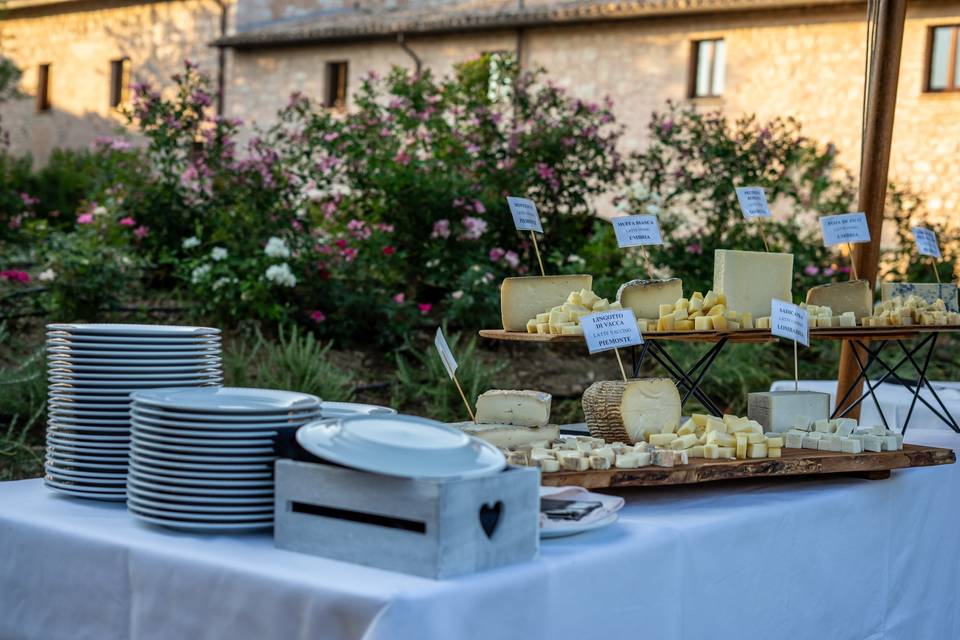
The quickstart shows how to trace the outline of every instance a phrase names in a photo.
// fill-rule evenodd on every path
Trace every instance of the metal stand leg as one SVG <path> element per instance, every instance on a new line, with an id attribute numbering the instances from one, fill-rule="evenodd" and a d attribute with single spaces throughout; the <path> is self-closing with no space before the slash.
<path id="1" fill-rule="evenodd" d="M 692 394 L 712 415 L 721 416 L 723 411 L 699 388 L 707 372 L 727 341 L 724 337 L 712 347 L 687 371 L 668 354 L 665 349 L 655 341 L 646 341 L 644 345 L 650 344 L 649 352 L 658 363 L 662 365 L 675 380 L 678 387 L 686 389 L 682 401 L 683 406 Z"/>
<path id="2" fill-rule="evenodd" d="M 871 363 L 871 357 L 869 354 L 866 366 L 861 360 L 857 350 L 860 341 L 854 341 L 854 345 L 852 353 L 858 365 L 860 372 L 868 389 L 869 394 L 871 397 L 885 429 L 889 430 L 889 426 L 879 402 L 876 396 L 875 389 L 869 378 L 867 372 Z M 845 415 L 856 405 L 851 405 L 840 415 Z M 866 350 L 870 353 L 868 349 L 863 345 Z"/>

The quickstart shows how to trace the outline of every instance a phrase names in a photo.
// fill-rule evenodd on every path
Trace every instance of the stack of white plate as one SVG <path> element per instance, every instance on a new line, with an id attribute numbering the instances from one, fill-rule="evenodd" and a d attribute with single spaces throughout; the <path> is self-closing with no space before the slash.
<path id="1" fill-rule="evenodd" d="M 141 391 L 132 394 L 131 417 L 132 439 L 127 490 L 128 510 L 141 521 L 187 531 L 245 531 L 271 527 L 273 522 L 274 498 L 273 466 L 281 442 L 292 441 L 297 429 L 321 416 L 321 401 L 313 395 L 275 390 L 220 387 L 207 389 L 190 388 Z"/>
<path id="2" fill-rule="evenodd" d="M 218 330 L 211 328 L 124 324 L 52 324 L 47 326 L 48 400 L 47 452 L 44 483 L 52 490 L 77 497 L 106 500 L 125 500 L 130 438 L 129 412 L 129 392 L 150 388 L 219 385 L 222 380 L 221 344 Z"/>

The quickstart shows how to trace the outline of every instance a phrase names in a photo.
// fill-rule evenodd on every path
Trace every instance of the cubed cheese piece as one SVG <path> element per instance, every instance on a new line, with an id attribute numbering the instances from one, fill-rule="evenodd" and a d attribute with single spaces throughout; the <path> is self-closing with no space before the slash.
<path id="1" fill-rule="evenodd" d="M 808 421 L 828 418 L 830 407 L 830 394 L 810 391 L 774 391 L 748 393 L 748 416 L 761 424 L 765 431 L 783 432 L 794 426 L 798 416 L 802 416 Z"/>
<path id="2" fill-rule="evenodd" d="M 831 314 L 840 316 L 848 312 L 852 313 L 856 319 L 871 315 L 873 303 L 873 292 L 866 280 L 854 280 L 852 281 L 831 283 L 812 287 L 807 293 L 806 300 L 808 305 L 826 306 L 833 310 Z"/>
<path id="3" fill-rule="evenodd" d="M 845 453 L 857 454 L 862 453 L 862 442 L 858 439 L 845 437 L 841 439 L 841 451 Z"/>
<path id="4" fill-rule="evenodd" d="M 673 310 L 672 304 L 682 297 L 682 282 L 678 277 L 664 280 L 635 280 L 625 283 L 619 288 L 616 298 L 623 308 L 633 309 L 635 316 L 639 318 L 660 318 L 661 305 L 671 305 L 670 314 Z"/>
<path id="5" fill-rule="evenodd" d="M 640 467 L 638 454 L 632 453 L 617 455 L 615 462 L 616 468 L 627 469 Z"/>
<path id="6" fill-rule="evenodd" d="M 509 451 L 506 457 L 507 463 L 511 465 L 524 466 L 528 466 L 530 463 L 530 458 L 528 453 L 523 451 Z"/>
<path id="7" fill-rule="evenodd" d="M 756 329 L 771 329 L 771 317 L 766 316 L 764 317 L 758 317 L 756 323 Z"/>
<path id="8" fill-rule="evenodd" d="M 791 425 L 791 429 L 806 431 L 810 431 L 813 420 L 812 418 L 806 415 L 796 415 Z M 816 419 L 820 419 L 818 416 Z"/>
<path id="9" fill-rule="evenodd" d="M 703 457 L 707 459 L 719 459 L 719 447 L 715 444 L 707 444 L 702 447 L 703 453 Z"/>
<path id="10" fill-rule="evenodd" d="M 676 432 L 678 436 L 682 435 L 691 434 L 695 434 L 697 430 L 696 424 L 694 423 L 692 419 L 688 419 L 688 420 L 684 422 Z"/>
<path id="11" fill-rule="evenodd" d="M 734 415 L 732 420 L 727 420 L 727 416 L 725 416 L 721 419 L 714 416 L 708 416 L 706 421 L 705 428 L 705 432 L 715 432 L 726 433 L 730 431 L 730 425 L 738 424 L 742 421 Z"/>
<path id="12" fill-rule="evenodd" d="M 558 460 L 554 459 L 541 459 L 539 462 L 541 471 L 548 473 L 556 472 L 560 470 L 560 464 Z"/>
<path id="13" fill-rule="evenodd" d="M 718 447 L 718 453 L 720 458 L 735 458 L 735 447 Z"/>
<path id="14" fill-rule="evenodd" d="M 694 317 L 694 329 L 697 331 L 713 331 L 713 319 L 710 317 L 704 316 Z"/>
<path id="15" fill-rule="evenodd" d="M 704 298 L 702 308 L 704 312 L 710 311 L 710 309 L 718 304 L 718 294 L 714 291 L 710 289 Z"/>
<path id="16" fill-rule="evenodd" d="M 527 322 L 526 329 L 528 333 L 538 333 L 537 323 L 536 319 L 532 319 Z"/>
<path id="17" fill-rule="evenodd" d="M 675 323 L 675 331 L 693 331 L 695 327 L 695 320 L 677 320 Z"/>
<path id="18" fill-rule="evenodd" d="M 599 470 L 605 470 L 610 468 L 611 464 L 610 460 L 603 456 L 591 455 L 589 458 L 589 463 L 590 469 Z"/>
<path id="19" fill-rule="evenodd" d="M 675 330 L 675 320 L 672 315 L 667 316 L 659 318 L 657 325 L 657 332 L 669 332 Z"/>
<path id="20" fill-rule="evenodd" d="M 739 322 L 742 329 L 754 329 L 753 315 L 749 312 L 741 312 L 740 315 Z"/>
<path id="21" fill-rule="evenodd" d="M 747 434 L 747 440 L 748 444 L 753 444 L 766 443 L 766 435 L 760 433 L 751 432 Z"/>
<path id="22" fill-rule="evenodd" d="M 687 450 L 688 456 L 692 458 L 704 458 L 705 445 L 696 445 Z"/>
<path id="23" fill-rule="evenodd" d="M 611 441 L 628 441 L 634 443 L 644 439 L 644 434 L 668 424 L 676 428 L 680 419 L 680 396 L 674 382 L 668 378 L 647 378 L 624 381 L 605 381 L 592 383 L 583 394 L 582 404 L 586 421 L 592 435 Z"/>
<path id="24" fill-rule="evenodd" d="M 551 406 L 551 395 L 545 392 L 530 390 L 489 390 L 480 395 L 476 402 L 476 420 L 480 423 L 505 424 L 529 427 L 540 427 L 549 423 Z"/>
<path id="25" fill-rule="evenodd" d="M 604 446 L 593 450 L 591 454 L 593 456 L 598 456 L 606 458 L 611 465 L 615 461 L 616 454 L 612 448 L 608 446 Z"/>
<path id="26" fill-rule="evenodd" d="M 608 310 L 609 306 L 609 301 L 605 298 L 603 298 L 598 300 L 593 304 L 592 309 L 595 312 L 604 311 Z"/>
<path id="27" fill-rule="evenodd" d="M 664 447 L 669 446 L 676 437 L 676 435 L 672 433 L 665 434 L 662 433 L 658 434 L 650 434 L 648 441 L 651 445 Z"/>
<path id="28" fill-rule="evenodd" d="M 744 459 L 747 457 L 748 447 L 748 435 L 745 433 L 738 433 L 735 435 L 736 441 L 735 451 L 737 459 Z"/>
<path id="29" fill-rule="evenodd" d="M 802 444 L 802 449 L 808 449 L 819 450 L 819 438 L 815 438 L 813 433 L 803 437 Z"/>
<path id="30" fill-rule="evenodd" d="M 748 312 L 754 317 L 771 316 L 772 301 L 775 298 L 788 301 L 793 300 L 791 289 L 793 281 L 793 255 L 782 253 L 754 252 L 718 249 L 715 254 L 713 289 L 719 293 L 724 293 L 727 307 L 743 312 Z"/>
<path id="31" fill-rule="evenodd" d="M 709 318 L 712 322 L 713 329 L 719 331 L 724 331 L 728 330 L 728 322 L 726 318 L 721 315 L 717 315 Z"/>
<path id="32" fill-rule="evenodd" d="M 772 458 L 778 458 L 782 457 L 781 448 L 774 448 L 768 447 L 767 452 L 767 457 Z"/>
<path id="33" fill-rule="evenodd" d="M 570 292 L 584 288 L 589 289 L 592 285 L 592 275 L 561 275 L 559 276 L 537 276 L 513 277 L 504 279 L 501 285 L 501 312 L 503 328 L 508 331 L 525 331 L 527 320 L 566 301 Z"/>
<path id="34" fill-rule="evenodd" d="M 658 314 L 659 312 L 658 318 L 660 318 L 674 315 L 674 311 L 673 304 L 660 304 Z"/>
<path id="35" fill-rule="evenodd" d="M 902 449 L 902 441 L 898 439 L 898 437 L 894 435 L 883 436 L 882 449 L 889 451 L 894 451 Z"/>
<path id="36" fill-rule="evenodd" d="M 814 422 L 814 430 L 819 433 L 833 433 L 835 430 L 835 425 L 831 420 L 827 418 L 822 418 L 824 419 L 819 419 Z"/>
<path id="37" fill-rule="evenodd" d="M 718 432 L 707 432 L 706 444 L 714 444 L 720 446 L 735 446 L 737 441 L 735 436 L 731 434 Z"/>
<path id="38" fill-rule="evenodd" d="M 863 437 L 862 445 L 865 451 L 878 452 L 882 451 L 882 447 L 884 439 L 883 437 L 874 435 L 867 435 Z"/>
<path id="39" fill-rule="evenodd" d="M 726 318 L 726 307 L 721 304 L 717 304 L 708 311 L 706 315 L 709 317 L 722 317 Z"/>
<path id="40" fill-rule="evenodd" d="M 915 296 L 928 305 L 935 304 L 938 299 L 944 302 L 944 311 L 958 312 L 958 285 L 948 283 L 904 283 L 886 282 L 881 284 L 881 301 L 886 302 L 898 297 L 905 299 Z"/>
<path id="41" fill-rule="evenodd" d="M 839 318 L 841 327 L 857 327 L 857 319 L 853 313 L 843 313 Z"/>
<path id="42" fill-rule="evenodd" d="M 561 468 L 566 471 L 584 471 L 590 468 L 589 458 L 582 455 L 573 455 L 567 454 L 559 458 Z"/>
<path id="43" fill-rule="evenodd" d="M 648 451 L 642 452 L 636 452 L 635 454 L 637 457 L 637 466 L 640 467 L 648 466 L 652 464 L 652 453 Z"/>
<path id="44" fill-rule="evenodd" d="M 677 437 L 669 443 L 669 448 L 677 450 L 689 449 L 695 445 L 697 441 L 697 436 L 694 434 L 688 434 Z"/>
<path id="45" fill-rule="evenodd" d="M 543 323 L 537 323 L 537 333 L 542 334 L 550 334 L 550 326 L 548 322 Z"/>
<path id="46" fill-rule="evenodd" d="M 784 436 L 769 436 L 769 434 L 766 438 L 766 443 L 768 446 L 768 448 L 782 448 L 784 445 Z"/>
<path id="47" fill-rule="evenodd" d="M 748 458 L 763 458 L 767 456 L 767 445 L 764 443 L 755 443 L 749 445 Z"/>
<path id="48" fill-rule="evenodd" d="M 559 429 L 557 425 L 547 425 L 540 427 L 524 427 L 500 424 L 464 422 L 451 425 L 461 429 L 466 434 L 477 437 L 503 449 L 523 447 L 530 447 L 533 443 L 545 440 L 552 441 L 559 437 Z"/>
<path id="49" fill-rule="evenodd" d="M 788 448 L 802 448 L 804 436 L 798 433 L 789 432 L 785 434 L 785 446 Z"/>

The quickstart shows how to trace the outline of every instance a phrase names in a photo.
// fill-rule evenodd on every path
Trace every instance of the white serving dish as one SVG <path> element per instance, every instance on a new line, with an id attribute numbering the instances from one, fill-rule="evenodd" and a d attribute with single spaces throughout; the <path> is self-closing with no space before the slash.
<path id="1" fill-rule="evenodd" d="M 167 325 L 100 323 L 56 323 L 47 325 L 47 331 L 61 331 L 69 334 L 82 335 L 137 336 L 155 337 L 170 336 L 196 337 L 221 334 L 219 329 L 210 327 L 202 327 Z"/>
<path id="2" fill-rule="evenodd" d="M 320 399 L 312 395 L 287 391 L 233 387 L 214 387 L 208 388 L 184 387 L 135 392 L 131 397 L 136 404 L 152 406 L 179 412 L 193 412 L 229 415 L 236 414 L 251 414 L 276 413 L 282 411 L 300 411 L 312 409 L 320 405 Z"/>

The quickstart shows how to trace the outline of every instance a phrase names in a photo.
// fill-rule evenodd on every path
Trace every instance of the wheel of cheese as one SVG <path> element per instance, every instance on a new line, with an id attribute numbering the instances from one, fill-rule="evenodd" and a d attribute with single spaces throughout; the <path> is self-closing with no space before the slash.
<path id="1" fill-rule="evenodd" d="M 587 388 L 582 397 L 582 404 L 588 428 L 592 436 L 602 438 L 608 442 L 628 442 L 633 443 L 643 441 L 646 432 L 659 432 L 665 424 L 678 425 L 681 413 L 681 398 L 673 381 L 667 378 L 648 378 L 623 381 L 599 381 Z"/>

